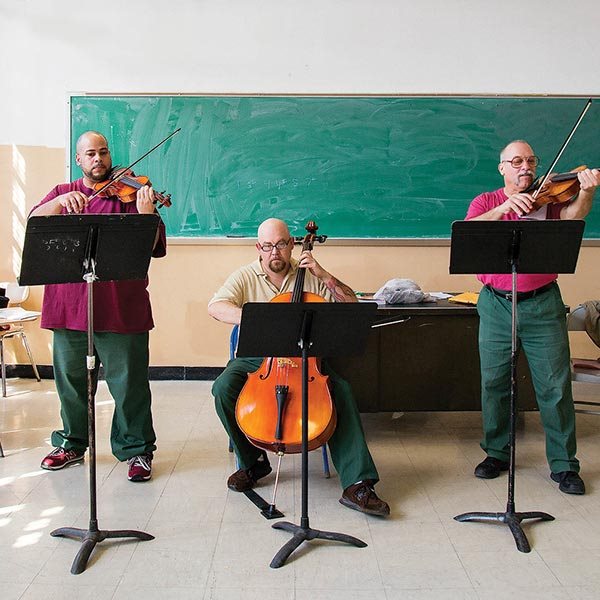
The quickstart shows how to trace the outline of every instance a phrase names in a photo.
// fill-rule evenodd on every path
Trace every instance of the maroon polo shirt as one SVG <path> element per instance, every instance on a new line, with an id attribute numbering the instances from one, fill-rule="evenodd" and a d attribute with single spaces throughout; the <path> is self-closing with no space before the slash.
<path id="1" fill-rule="evenodd" d="M 138 280 L 106 282 L 100 281 L 94 283 L 94 330 L 98 332 L 110 332 L 128 334 L 147 332 L 154 326 L 149 295 L 147 290 L 148 279 Z M 56 329 L 61 328 L 82 331 L 87 331 L 87 283 L 80 283 L 45 285 L 42 311 L 41 326 L 47 329 Z M 124 203 L 117 197 L 102 198 L 96 196 L 82 212 L 89 214 L 137 213 L 136 202 Z M 71 183 L 59 184 L 39 203 L 32 210 L 64 193 L 77 190 L 91 197 L 94 191 L 85 186 L 81 178 Z M 164 225 L 161 220 L 159 240 L 152 253 L 152 257 L 161 257 L 166 255 L 166 238 Z M 68 213 L 63 207 L 62 214 Z"/>

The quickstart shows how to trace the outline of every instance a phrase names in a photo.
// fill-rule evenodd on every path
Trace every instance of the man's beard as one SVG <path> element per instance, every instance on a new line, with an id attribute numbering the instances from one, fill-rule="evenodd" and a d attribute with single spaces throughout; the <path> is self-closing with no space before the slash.
<path id="1" fill-rule="evenodd" d="M 280 258 L 272 258 L 274 259 L 270 259 L 268 265 L 270 270 L 275 273 L 279 273 L 285 270 L 286 266 L 286 264 L 284 260 Z"/>
<path id="2" fill-rule="evenodd" d="M 110 167 L 101 166 L 97 166 L 89 170 L 82 170 L 85 176 L 92 181 L 101 182 L 106 180 L 110 171 Z M 94 173 L 94 169 L 97 169 L 96 173 Z M 100 169 L 100 171 L 97 170 Z"/>

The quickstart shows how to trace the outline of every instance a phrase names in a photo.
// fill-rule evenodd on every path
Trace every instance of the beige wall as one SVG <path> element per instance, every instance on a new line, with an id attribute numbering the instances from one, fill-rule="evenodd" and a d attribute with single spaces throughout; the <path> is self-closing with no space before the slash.
<path id="1" fill-rule="evenodd" d="M 72 0 L 47 0 L 40 2 L 0 1 L 0 66 L 3 88 L 0 98 L 0 280 L 13 279 L 18 272 L 26 213 L 52 186 L 65 180 L 65 147 L 68 136 L 67 93 L 199 93 L 516 94 L 597 94 L 600 89 L 600 70 L 588 67 L 598 52 L 597 18 L 585 18 L 598 12 L 595 0 L 504 0 L 500 6 L 479 0 L 428 0 L 424 2 L 344 0 L 304 0 L 296 2 L 276 0 L 174 0 L 168 4 L 158 0 L 104 0 L 101 7 Z M 167 257 L 152 263 L 150 274 L 156 327 L 151 337 L 152 365 L 214 366 L 225 364 L 229 327 L 212 321 L 205 315 L 208 298 L 231 270 L 254 257 L 252 245 L 214 245 L 171 245 Z M 448 246 L 343 247 L 327 244 L 317 251 L 322 264 L 358 290 L 374 290 L 390 277 L 411 277 L 427 290 L 479 288 L 474 277 L 448 276 Z M 573 306 L 582 300 L 600 297 L 598 270 L 600 248 L 585 247 L 582 252 L 577 275 L 560 277 L 565 301 Z M 30 323 L 28 330 L 38 362 L 49 365 L 51 336 Z M 599 351 L 579 333 L 574 353 L 595 357 Z M 563 22 L 570 22 L 569 34 L 556 44 L 555 31 Z M 40 308 L 42 290 L 34 289 L 27 307 Z M 548 124 L 568 130 L 571 124 Z M 124 35 L 123 24 L 135 23 Z M 27 362 L 19 351 L 16 361 Z M 8 362 L 16 360 L 9 349 Z"/>
<path id="2" fill-rule="evenodd" d="M 207 245 L 171 245 L 166 258 L 153 260 L 150 272 L 150 284 L 156 327 L 151 336 L 151 365 L 223 366 L 227 358 L 229 326 L 214 321 L 207 316 L 206 303 L 226 276 L 237 267 L 254 259 L 255 250 L 252 244 L 236 245 L 215 243 Z M 456 290 L 478 290 L 479 285 L 474 276 L 448 275 L 449 246 L 339 246 L 328 243 L 314 250 L 323 265 L 357 290 L 373 290 L 392 277 L 413 278 L 427 291 Z M 0 146 L 0 195 L 3 199 L 6 217 L 0 220 L 1 259 L 0 264 L 0 280 L 14 279 L 19 271 L 19 261 L 26 215 L 34 204 L 57 182 L 63 180 L 64 150 L 18 146 Z M 565 302 L 574 305 L 585 299 L 600 297 L 598 270 L 600 247 L 583 247 L 577 274 L 560 278 Z M 36 360 L 41 364 L 51 364 L 51 335 L 34 324 L 28 324 L 28 335 Z M 573 352 L 579 356 L 596 357 L 600 353 L 584 334 L 573 334 Z M 26 357 L 17 344 L 9 344 L 7 362 L 27 363 Z M 35 310 L 41 307 L 42 290 L 35 287 L 26 307 Z"/>

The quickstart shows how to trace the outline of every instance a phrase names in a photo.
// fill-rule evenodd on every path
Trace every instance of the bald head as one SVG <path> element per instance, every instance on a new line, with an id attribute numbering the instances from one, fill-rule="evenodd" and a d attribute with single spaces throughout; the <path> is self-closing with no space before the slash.
<path id="1" fill-rule="evenodd" d="M 289 228 L 285 222 L 279 219 L 273 218 L 268 218 L 259 225 L 258 232 L 258 239 L 260 244 L 266 241 L 285 239 L 286 240 L 290 238 Z"/>
<path id="2" fill-rule="evenodd" d="M 529 156 L 534 154 L 532 149 L 528 142 L 524 140 L 513 140 L 502 149 L 500 153 L 500 161 L 506 160 L 510 160 L 514 154 L 524 150 Z"/>
<path id="3" fill-rule="evenodd" d="M 101 133 L 94 131 L 87 131 L 80 135 L 76 143 L 76 152 L 81 153 L 83 149 L 91 145 L 99 144 L 104 146 L 104 147 L 108 148 L 108 144 L 107 140 Z"/>

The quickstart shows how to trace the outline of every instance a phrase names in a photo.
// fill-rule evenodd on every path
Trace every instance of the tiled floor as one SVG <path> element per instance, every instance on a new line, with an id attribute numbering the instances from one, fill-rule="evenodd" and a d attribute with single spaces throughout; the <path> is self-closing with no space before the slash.
<path id="1" fill-rule="evenodd" d="M 369 544 L 362 549 L 324 541 L 305 542 L 280 570 L 268 567 L 273 556 L 291 536 L 271 527 L 244 495 L 227 491 L 225 480 L 235 467 L 224 433 L 214 413 L 209 382 L 152 382 L 155 421 L 159 443 L 151 482 L 133 484 L 126 480 L 126 466 L 112 458 L 107 440 L 113 404 L 103 383 L 97 395 L 98 447 L 98 513 L 100 529 L 139 529 L 155 535 L 154 541 L 106 540 L 97 546 L 83 575 L 70 575 L 70 567 L 81 543 L 50 537 L 49 532 L 60 526 L 88 526 L 88 468 L 80 465 L 54 473 L 41 470 L 38 464 L 48 449 L 49 431 L 60 423 L 58 402 L 52 381 L 10 380 L 7 399 L 0 398 L 0 437 L 7 457 L 0 459 L 0 585 L 2 600 L 23 599 L 216 599 L 307 600 L 316 598 L 339 599 L 575 599 L 600 598 L 600 417 L 578 414 L 579 454 L 588 493 L 581 497 L 564 495 L 549 481 L 538 414 L 529 413 L 519 425 L 516 510 L 542 510 L 556 516 L 555 522 L 526 522 L 524 527 L 533 549 L 528 555 L 518 552 L 508 528 L 502 524 L 458 523 L 452 517 L 467 510 L 505 511 L 507 476 L 487 482 L 474 478 L 472 469 L 483 456 L 479 448 L 480 418 L 479 413 L 408 413 L 393 419 L 391 414 L 364 415 L 364 426 L 382 480 L 376 490 L 391 504 L 392 517 L 384 520 L 354 512 L 338 504 L 340 489 L 335 473 L 329 481 L 322 477 L 319 452 L 310 454 L 310 526 L 354 535 Z M 299 456 L 284 459 L 277 505 L 291 522 L 298 523 L 300 510 Z M 576 396 L 590 399 L 600 397 L 593 385 L 576 384 Z M 257 489 L 269 500 L 271 478 Z"/>

